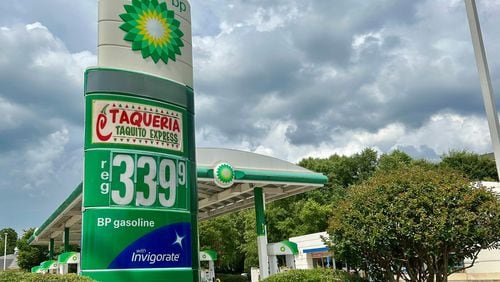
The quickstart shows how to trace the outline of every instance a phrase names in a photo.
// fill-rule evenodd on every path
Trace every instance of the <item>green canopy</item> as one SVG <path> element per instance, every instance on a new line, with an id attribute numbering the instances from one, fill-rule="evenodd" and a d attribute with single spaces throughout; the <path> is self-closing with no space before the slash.
<path id="1" fill-rule="evenodd" d="M 72 264 L 79 263 L 79 253 L 75 252 L 65 252 L 67 253 L 63 253 L 58 256 L 58 263 L 61 264 Z"/>
<path id="2" fill-rule="evenodd" d="M 270 255 L 298 255 L 299 253 L 297 244 L 293 242 L 286 240 L 276 243 L 269 243 L 267 247 L 269 256 Z"/>
<path id="3" fill-rule="evenodd" d="M 217 259 L 217 253 L 213 250 L 207 250 L 209 249 L 200 251 L 200 261 L 216 261 Z"/>
<path id="4" fill-rule="evenodd" d="M 42 271 L 41 266 L 35 266 L 31 268 L 31 272 L 33 273 L 37 273 L 41 271 Z"/>
<path id="5" fill-rule="evenodd" d="M 41 270 L 57 269 L 57 261 L 53 260 L 47 260 L 49 261 L 45 261 L 40 264 Z"/>

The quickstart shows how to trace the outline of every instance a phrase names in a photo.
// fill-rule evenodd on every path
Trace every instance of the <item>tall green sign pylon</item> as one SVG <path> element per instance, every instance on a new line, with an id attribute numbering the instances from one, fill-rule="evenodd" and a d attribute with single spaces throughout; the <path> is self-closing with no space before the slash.
<path id="1" fill-rule="evenodd" d="M 85 132 L 81 266 L 82 274 L 99 281 L 199 281 L 196 169 L 194 129 L 194 92 L 192 86 L 192 70 L 190 8 L 189 1 L 127 0 L 99 0 L 99 47 L 98 67 L 89 69 L 85 72 Z"/>

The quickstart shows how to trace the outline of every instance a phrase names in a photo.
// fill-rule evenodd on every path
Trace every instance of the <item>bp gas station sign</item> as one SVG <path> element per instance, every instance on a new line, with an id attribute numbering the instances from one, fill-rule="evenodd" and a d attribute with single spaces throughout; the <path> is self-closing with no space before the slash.
<path id="1" fill-rule="evenodd" d="M 99 67 L 85 71 L 85 139 L 81 268 L 83 274 L 100 281 L 152 281 L 159 280 L 198 281 L 197 206 L 196 174 L 194 136 L 194 109 L 192 83 L 192 68 L 190 28 L 190 10 L 188 1 L 126 0 L 100 0 L 99 5 Z"/>

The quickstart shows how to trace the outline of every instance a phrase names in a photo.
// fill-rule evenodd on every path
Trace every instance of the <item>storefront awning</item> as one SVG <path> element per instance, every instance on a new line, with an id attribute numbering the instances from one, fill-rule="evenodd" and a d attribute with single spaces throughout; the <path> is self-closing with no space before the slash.
<path id="1" fill-rule="evenodd" d="M 304 248 L 303 253 L 313 253 L 326 252 L 330 250 L 326 247 L 315 247 L 317 248 L 313 248 L 305 249 Z"/>

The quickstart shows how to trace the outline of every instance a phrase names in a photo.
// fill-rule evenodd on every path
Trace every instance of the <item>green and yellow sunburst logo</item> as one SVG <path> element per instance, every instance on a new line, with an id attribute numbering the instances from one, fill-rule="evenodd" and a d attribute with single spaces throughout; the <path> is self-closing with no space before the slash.
<path id="1" fill-rule="evenodd" d="M 232 186 L 235 177 L 233 168 L 227 163 L 220 163 L 215 167 L 214 172 L 214 180 L 216 184 L 220 187 L 225 188 Z"/>
<path id="2" fill-rule="evenodd" d="M 168 10 L 165 2 L 159 3 L 158 0 L 132 0 L 132 5 L 123 5 L 127 13 L 121 14 L 120 18 L 125 22 L 119 27 L 126 32 L 124 40 L 132 42 L 132 50 L 137 51 L 141 51 L 143 58 L 151 57 L 156 64 L 161 59 L 166 65 L 169 59 L 176 61 L 176 55 L 181 55 L 181 49 L 184 45 L 181 39 L 184 34 L 180 29 L 180 22 L 174 16 L 174 11 Z"/>

